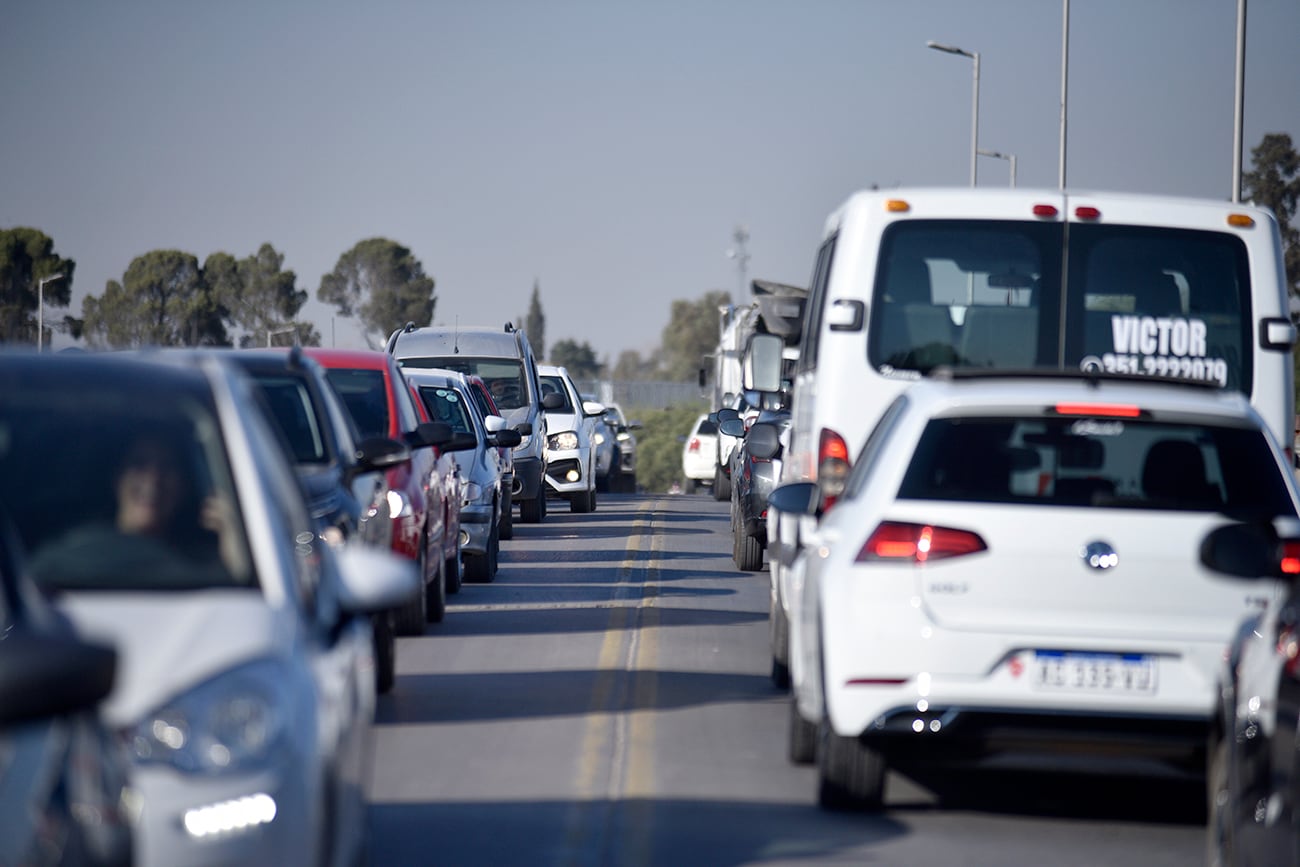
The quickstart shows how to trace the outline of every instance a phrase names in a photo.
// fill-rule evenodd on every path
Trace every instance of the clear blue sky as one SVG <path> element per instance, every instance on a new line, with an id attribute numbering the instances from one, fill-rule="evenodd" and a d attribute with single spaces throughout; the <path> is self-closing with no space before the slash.
<path id="1" fill-rule="evenodd" d="M 1057 186 L 1062 3 L 1057 0 L 637 0 L 474 0 L 470 2 L 364 2 L 11 0 L 0 33 L 0 155 L 0 227 L 35 226 L 53 237 L 57 252 L 78 262 L 71 309 L 74 316 L 139 254 L 159 248 L 246 256 L 270 241 L 313 298 L 304 309 L 329 345 L 362 346 L 356 326 L 314 300 L 321 278 L 356 241 L 382 235 L 410 247 L 436 282 L 435 322 L 495 325 L 525 313 L 535 277 L 539 281 L 549 340 L 588 340 L 601 358 L 657 347 L 673 299 L 695 299 L 710 289 L 740 290 L 736 263 L 725 255 L 738 223 L 751 232 L 749 276 L 806 284 L 824 218 L 850 192 L 866 185 L 969 183 L 971 62 L 925 48 L 930 39 L 981 53 L 980 147 L 1017 154 L 1019 186 Z M 1231 186 L 1236 0 L 1075 0 L 1071 3 L 1068 185 L 1228 199 Z M 1249 0 L 1245 122 L 1245 153 L 1268 132 L 1288 132 L 1300 143 L 1300 2 Z M 980 185 L 1007 184 L 1008 162 L 980 158 Z"/>

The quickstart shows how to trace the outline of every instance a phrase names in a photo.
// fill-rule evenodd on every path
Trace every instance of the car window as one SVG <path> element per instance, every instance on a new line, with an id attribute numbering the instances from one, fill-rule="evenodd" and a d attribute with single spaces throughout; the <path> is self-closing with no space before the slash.
<path id="1" fill-rule="evenodd" d="M 574 409 L 568 388 L 565 385 L 562 377 L 558 375 L 542 375 L 540 383 L 541 393 L 543 398 L 552 393 L 557 394 L 562 398 L 564 404 L 551 411 L 573 413 Z"/>
<path id="2" fill-rule="evenodd" d="M 401 363 L 408 368 L 443 368 L 467 375 L 479 376 L 483 380 L 500 411 L 518 409 L 529 405 L 528 392 L 525 386 L 524 370 L 521 363 L 512 359 L 494 358 L 441 358 L 437 357 L 425 358 L 404 358 Z"/>
<path id="3" fill-rule="evenodd" d="M 474 433 L 474 428 L 469 409 L 461 393 L 454 388 L 439 386 L 421 385 L 418 390 L 432 421 L 446 423 L 456 433 Z"/>
<path id="4" fill-rule="evenodd" d="M 1288 488 L 1263 432 L 1243 427 L 1167 423 L 1105 417 L 1091 418 L 1052 417 L 1044 418 L 967 417 L 933 419 L 925 426 L 898 493 L 899 499 L 914 499 L 1219 512 L 1272 517 L 1295 514 Z"/>
<path id="5" fill-rule="evenodd" d="M 298 377 L 260 374 L 256 376 L 256 382 L 275 420 L 289 447 L 294 461 L 299 464 L 315 464 L 326 463 L 329 458 L 327 450 L 306 383 Z"/>
<path id="6" fill-rule="evenodd" d="M 326 371 L 328 379 L 350 413 L 361 437 L 387 436 L 390 429 L 389 410 L 383 372 L 378 370 L 331 368 Z"/>
<path id="7" fill-rule="evenodd" d="M 150 400 L 127 382 L 120 387 L 64 394 L 10 387 L 0 405 L 0 495 L 14 517 L 34 578 L 48 589 L 175 590 L 257 586 L 231 473 L 213 408 L 196 397 Z"/>
<path id="8" fill-rule="evenodd" d="M 706 417 L 698 422 L 696 433 L 703 435 L 716 435 L 717 431 L 717 426 L 715 422 Z"/>

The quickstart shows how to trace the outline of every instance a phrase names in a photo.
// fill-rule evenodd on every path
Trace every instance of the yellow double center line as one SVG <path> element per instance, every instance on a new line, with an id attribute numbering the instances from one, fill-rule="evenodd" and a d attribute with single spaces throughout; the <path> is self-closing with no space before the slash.
<path id="1" fill-rule="evenodd" d="M 654 501 L 639 506 L 620 568 L 609 617 L 598 657 L 595 681 L 585 720 L 575 779 L 575 802 L 567 824 L 566 841 L 574 863 L 651 864 L 650 837 L 654 790 L 654 725 L 656 710 L 659 612 L 657 608 L 659 561 L 664 536 L 653 532 Z"/>

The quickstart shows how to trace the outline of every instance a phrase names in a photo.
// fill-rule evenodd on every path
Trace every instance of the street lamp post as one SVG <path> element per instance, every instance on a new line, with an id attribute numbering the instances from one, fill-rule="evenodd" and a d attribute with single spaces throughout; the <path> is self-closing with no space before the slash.
<path id="1" fill-rule="evenodd" d="M 1000 152 L 981 149 L 977 151 L 979 155 L 988 157 L 1008 160 L 1010 165 L 1010 186 L 1014 188 L 1016 184 L 1017 158 L 1016 154 L 1005 154 Z"/>
<path id="2" fill-rule="evenodd" d="M 971 186 L 975 187 L 977 183 L 978 137 L 980 62 L 980 52 L 970 52 L 957 47 L 938 43 L 931 40 L 926 43 L 929 48 L 948 53 L 964 56 L 973 59 L 973 76 L 971 166 Z"/>
<path id="3" fill-rule="evenodd" d="M 48 283 L 63 278 L 63 273 L 58 273 L 38 279 L 38 321 L 37 352 L 43 352 L 43 298 L 44 286 Z"/>

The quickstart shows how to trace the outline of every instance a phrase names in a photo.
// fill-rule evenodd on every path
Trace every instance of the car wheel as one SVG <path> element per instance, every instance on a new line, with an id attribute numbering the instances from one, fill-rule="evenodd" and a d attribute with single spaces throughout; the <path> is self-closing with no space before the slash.
<path id="1" fill-rule="evenodd" d="M 425 592 L 426 599 L 425 610 L 428 623 L 437 623 L 443 621 L 446 610 L 446 597 L 448 592 L 446 574 L 446 560 L 440 560 L 436 580 L 426 585 Z"/>
<path id="2" fill-rule="evenodd" d="M 799 712 L 795 698 L 792 695 L 789 704 L 788 721 L 787 758 L 792 763 L 802 765 L 811 764 L 816 757 L 816 751 L 818 728 L 816 724 L 805 720 Z"/>
<path id="3" fill-rule="evenodd" d="M 1237 863 L 1234 842 L 1232 801 L 1229 778 L 1229 769 L 1231 741 L 1228 737 L 1220 735 L 1212 746 L 1207 773 L 1207 813 L 1206 864 L 1210 867 L 1226 867 Z"/>
<path id="4" fill-rule="evenodd" d="M 447 593 L 453 595 L 459 592 L 462 586 L 463 578 L 461 555 L 459 551 L 455 555 L 446 559 L 444 570 L 447 577 Z"/>
<path id="5" fill-rule="evenodd" d="M 539 492 L 534 499 L 520 502 L 520 520 L 525 523 L 539 523 L 544 515 L 545 498 L 546 497 L 544 488 L 539 488 Z"/>
<path id="6" fill-rule="evenodd" d="M 597 509 L 597 491 L 594 486 L 589 493 L 590 507 L 588 511 L 593 512 Z"/>
<path id="7" fill-rule="evenodd" d="M 379 694 L 385 694 L 392 690 L 395 680 L 396 639 L 392 611 L 383 611 L 373 617 L 376 690 Z"/>
<path id="8" fill-rule="evenodd" d="M 499 538 L 499 527 L 495 522 L 491 528 L 488 541 L 487 558 L 487 575 L 486 580 L 490 582 L 494 579 L 499 569 L 499 555 L 500 549 Z"/>
<path id="9" fill-rule="evenodd" d="M 856 738 L 838 735 L 830 727 L 829 720 L 823 718 L 818 728 L 816 755 L 818 778 L 818 803 L 824 809 L 840 811 L 878 811 L 883 809 L 887 766 L 883 755 L 878 751 L 865 746 Z"/>
<path id="10" fill-rule="evenodd" d="M 403 636 L 422 635 L 428 617 L 427 598 L 430 588 L 427 572 L 427 552 L 422 543 L 420 557 L 418 561 L 418 572 L 422 580 L 422 589 L 407 602 L 396 610 L 395 623 L 396 634 Z"/>
<path id="11" fill-rule="evenodd" d="M 778 689 L 790 689 L 791 679 L 789 667 L 789 624 L 783 609 L 773 598 L 769 605 L 769 616 L 771 635 L 771 680 Z"/>
<path id="12" fill-rule="evenodd" d="M 763 547 L 759 540 L 744 531 L 744 521 L 738 521 L 737 532 L 737 551 L 736 564 L 739 569 L 743 571 L 753 572 L 762 571 L 763 565 Z"/>
<path id="13" fill-rule="evenodd" d="M 731 494 L 731 488 L 730 479 L 724 475 L 720 466 L 715 466 L 715 472 L 713 488 L 713 496 L 716 501 L 721 501 L 729 499 Z"/>
<path id="14" fill-rule="evenodd" d="M 590 491 L 584 491 L 573 496 L 570 500 L 570 511 L 576 513 L 587 513 L 591 511 L 594 505 L 594 492 Z"/>
<path id="15" fill-rule="evenodd" d="M 499 534 L 500 539 L 505 540 L 509 540 L 513 538 L 513 505 L 508 492 L 505 498 L 504 505 L 500 511 Z"/>

